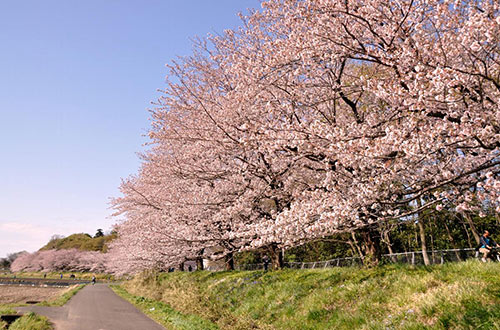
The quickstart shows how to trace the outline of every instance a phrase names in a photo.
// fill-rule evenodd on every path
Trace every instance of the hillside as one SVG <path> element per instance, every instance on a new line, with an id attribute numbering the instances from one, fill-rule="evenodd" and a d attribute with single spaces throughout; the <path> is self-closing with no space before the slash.
<path id="1" fill-rule="evenodd" d="M 433 267 L 387 266 L 372 269 L 344 268 L 313 270 L 285 270 L 266 273 L 262 271 L 242 272 L 181 272 L 153 274 L 143 274 L 122 285 L 129 293 L 117 288 L 116 290 L 169 328 L 180 329 L 212 328 L 231 329 L 443 329 L 500 329 L 500 264 L 492 263 L 486 265 L 473 260 L 460 263 L 451 263 Z"/>
<path id="2" fill-rule="evenodd" d="M 112 233 L 108 235 L 97 235 L 93 237 L 91 235 L 84 233 L 76 233 L 78 234 L 73 234 L 67 237 L 57 237 L 53 238 L 44 246 L 39 251 L 49 250 L 72 249 L 76 249 L 84 251 L 96 251 L 107 252 L 107 244 L 111 241 L 116 238 L 116 233 Z"/>

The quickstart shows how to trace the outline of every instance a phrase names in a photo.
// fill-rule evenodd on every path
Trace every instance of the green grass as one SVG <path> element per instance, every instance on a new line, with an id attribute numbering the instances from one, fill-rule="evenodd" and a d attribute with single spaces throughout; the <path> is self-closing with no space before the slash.
<path id="1" fill-rule="evenodd" d="M 16 313 L 14 309 L 13 308 L 6 305 L 0 305 L 0 315 L 10 314 L 14 314 Z"/>
<path id="2" fill-rule="evenodd" d="M 34 313 L 28 313 L 23 316 L 12 323 L 8 329 L 11 330 L 52 330 L 53 326 L 46 317 L 38 315 Z"/>
<path id="3" fill-rule="evenodd" d="M 63 279 L 70 279 L 70 275 L 75 275 L 76 279 L 81 280 L 90 280 L 94 275 L 98 281 L 113 281 L 116 279 L 113 275 L 102 273 L 77 272 L 18 272 L 16 273 L 0 274 L 0 279 L 1 277 L 8 278 L 12 278 L 14 275 L 18 278 L 44 278 L 44 274 L 47 279 L 60 279 L 60 274 L 63 273 Z"/>
<path id="4" fill-rule="evenodd" d="M 13 309 L 0 304 L 0 315 L 16 314 L 16 311 Z M 7 323 L 0 320 L 0 329 L 2 329 L 6 328 L 7 324 Z"/>
<path id="5" fill-rule="evenodd" d="M 138 296 L 132 295 L 118 285 L 111 286 L 111 288 L 119 295 L 133 304 L 146 314 L 168 329 L 179 329 L 194 330 L 198 329 L 202 330 L 219 329 L 216 325 L 195 315 L 186 315 L 172 309 L 168 304 L 143 297 L 144 296 Z"/>
<path id="6" fill-rule="evenodd" d="M 75 295 L 83 288 L 86 286 L 84 285 L 77 285 L 64 293 L 60 296 L 58 297 L 54 300 L 41 302 L 37 305 L 46 306 L 62 306 L 65 304 Z"/>
<path id="7" fill-rule="evenodd" d="M 354 268 L 341 268 L 310 270 L 285 270 L 273 272 L 254 271 L 242 272 L 146 273 L 124 283 L 123 287 L 133 294 L 142 296 L 151 303 L 158 301 L 184 314 L 193 314 L 217 324 L 221 329 L 447 329 L 500 329 L 500 263 L 483 264 L 476 261 L 468 261 L 428 267 L 416 267 L 396 265 L 383 266 L 371 269 Z"/>

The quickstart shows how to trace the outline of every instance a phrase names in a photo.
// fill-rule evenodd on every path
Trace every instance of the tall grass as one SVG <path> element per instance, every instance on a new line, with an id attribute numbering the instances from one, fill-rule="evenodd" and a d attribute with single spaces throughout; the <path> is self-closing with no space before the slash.
<path id="1" fill-rule="evenodd" d="M 51 330 L 53 329 L 52 325 L 46 317 L 38 315 L 34 313 L 28 313 L 15 321 L 9 326 L 8 330 Z"/>
<path id="2" fill-rule="evenodd" d="M 370 269 L 352 268 L 340 268 L 313 270 L 285 270 L 273 272 L 254 271 L 250 272 L 225 272 L 165 273 L 161 274 L 145 273 L 123 284 L 124 288 L 133 294 L 164 303 L 182 313 L 197 315 L 216 324 L 223 329 L 452 329 L 500 329 L 500 263 L 485 264 L 473 261 L 428 267 L 417 267 L 393 265 Z"/>
<path id="3" fill-rule="evenodd" d="M 173 309 L 167 304 L 140 296 L 132 295 L 119 286 L 116 285 L 111 287 L 116 293 L 133 304 L 146 314 L 168 329 L 178 329 L 193 330 L 197 329 L 204 330 L 219 329 L 216 325 L 195 315 L 190 315 L 181 313 Z"/>

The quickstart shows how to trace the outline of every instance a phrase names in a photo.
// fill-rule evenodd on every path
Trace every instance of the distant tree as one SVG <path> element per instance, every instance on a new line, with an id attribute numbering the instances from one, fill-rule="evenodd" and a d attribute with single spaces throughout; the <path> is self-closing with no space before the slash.
<path id="1" fill-rule="evenodd" d="M 104 235 L 104 233 L 102 229 L 97 229 L 97 231 L 95 235 L 94 234 L 94 238 L 103 237 Z"/>
<path id="2" fill-rule="evenodd" d="M 1 258 L 0 261 L 0 269 L 6 269 L 10 267 L 10 264 L 7 258 Z"/>

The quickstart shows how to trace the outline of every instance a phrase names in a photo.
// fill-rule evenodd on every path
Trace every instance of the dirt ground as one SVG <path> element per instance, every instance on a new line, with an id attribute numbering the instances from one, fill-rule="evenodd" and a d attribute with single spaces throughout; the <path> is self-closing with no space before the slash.
<path id="1" fill-rule="evenodd" d="M 13 304 L 18 303 L 23 304 L 29 301 L 35 301 L 40 302 L 46 300 L 55 299 L 69 289 L 67 288 L 39 287 L 22 286 L 18 286 L 0 285 L 0 304 Z"/>

